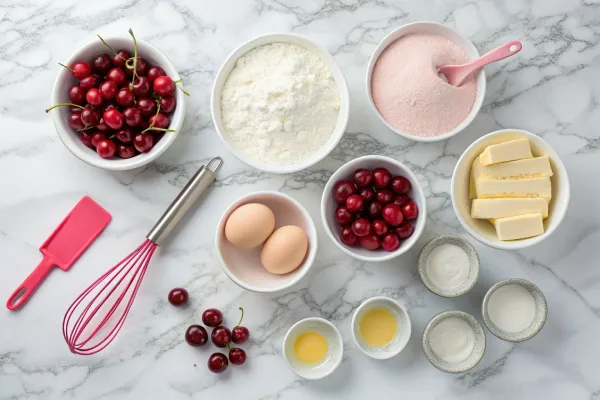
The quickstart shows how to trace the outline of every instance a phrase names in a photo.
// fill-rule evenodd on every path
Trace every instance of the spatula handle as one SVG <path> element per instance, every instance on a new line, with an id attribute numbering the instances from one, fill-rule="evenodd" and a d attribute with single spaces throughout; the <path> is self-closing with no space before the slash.
<path id="1" fill-rule="evenodd" d="M 6 305 L 9 310 L 15 310 L 22 306 L 29 298 L 52 269 L 56 263 L 49 257 L 45 256 L 39 264 L 13 293 L 7 301 Z"/>

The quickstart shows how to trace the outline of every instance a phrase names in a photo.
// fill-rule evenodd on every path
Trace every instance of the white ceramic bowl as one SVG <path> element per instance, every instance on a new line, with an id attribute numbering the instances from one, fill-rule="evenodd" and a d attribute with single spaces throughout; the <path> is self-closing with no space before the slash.
<path id="1" fill-rule="evenodd" d="M 541 242 L 551 235 L 561 223 L 566 213 L 570 199 L 570 185 L 567 171 L 558 154 L 544 139 L 532 133 L 516 129 L 506 129 L 490 133 L 477 140 L 468 147 L 459 159 L 454 170 L 451 183 L 451 193 L 453 208 L 458 219 L 465 230 L 478 241 L 494 248 L 512 250 L 526 248 Z M 534 156 L 548 155 L 550 159 L 552 171 L 554 175 L 550 178 L 552 186 L 552 198 L 549 205 L 549 216 L 544 221 L 544 234 L 535 237 L 510 241 L 502 241 L 498 239 L 494 226 L 486 220 L 474 219 L 470 217 L 471 203 L 469 196 L 469 181 L 472 163 L 475 158 L 482 153 L 486 146 L 524 137 L 529 139 Z"/>
<path id="2" fill-rule="evenodd" d="M 323 48 L 307 38 L 293 34 L 269 34 L 255 38 L 243 44 L 232 52 L 220 68 L 215 80 L 211 96 L 211 110 L 213 122 L 219 136 L 232 153 L 243 162 L 259 170 L 272 173 L 292 173 L 310 167 L 327 156 L 338 144 L 346 128 L 349 116 L 349 93 L 347 84 L 342 71 L 332 56 Z M 228 141 L 222 121 L 221 106 L 221 99 L 222 89 L 229 75 L 239 58 L 252 49 L 271 43 L 288 43 L 300 46 L 318 55 L 328 67 L 335 81 L 339 93 L 340 108 L 336 125 L 327 142 L 316 152 L 307 158 L 292 164 L 282 165 L 266 163 L 248 156 L 238 150 Z"/>
<path id="3" fill-rule="evenodd" d="M 147 153 L 143 153 L 129 159 L 121 159 L 116 156 L 110 159 L 103 159 L 93 150 L 84 145 L 77 134 L 68 124 L 68 118 L 70 114 L 70 107 L 59 107 L 50 111 L 58 136 L 69 151 L 84 162 L 97 167 L 110 170 L 128 170 L 143 166 L 151 162 L 161 155 L 175 140 L 182 126 L 185 114 L 186 104 L 185 94 L 177 88 L 176 95 L 177 106 L 171 117 L 171 123 L 168 129 L 172 129 L 176 132 L 167 132 L 163 138 Z M 172 80 L 179 80 L 180 76 L 175 67 L 165 54 L 146 41 L 137 39 L 138 55 L 147 60 L 150 64 L 160 66 Z M 51 104 L 68 103 L 68 89 L 78 82 L 67 69 L 61 67 L 55 82 L 51 98 Z M 103 53 L 110 53 L 110 51 L 99 39 L 95 40 L 77 50 L 64 64 L 69 66 L 80 60 L 91 63 L 93 57 Z M 114 48 L 129 50 L 133 55 L 133 43 L 131 37 L 106 37 L 106 42 Z"/>
<path id="4" fill-rule="evenodd" d="M 386 261 L 405 253 L 415 244 L 422 233 L 426 220 L 426 198 L 415 174 L 405 165 L 391 158 L 383 156 L 371 155 L 357 158 L 348 162 L 340 167 L 329 179 L 324 189 L 321 202 L 321 214 L 326 233 L 337 246 L 345 253 L 357 259 L 364 261 Z M 393 176 L 400 175 L 405 177 L 411 182 L 412 188 L 408 194 L 418 206 L 419 214 L 416 221 L 412 221 L 414 228 L 412 236 L 402 241 L 400 246 L 395 252 L 388 252 L 380 248 L 375 250 L 368 250 L 359 246 L 351 247 L 342 243 L 339 238 L 340 228 L 335 218 L 335 211 L 338 205 L 333 196 L 333 187 L 338 180 L 351 179 L 354 171 L 360 168 L 365 168 L 371 170 L 379 167 L 387 168 Z"/>
<path id="5" fill-rule="evenodd" d="M 388 359 L 398 354 L 404 349 L 410 338 L 411 334 L 411 320 L 405 308 L 396 301 L 387 297 L 381 296 L 377 296 L 369 299 L 363 302 L 355 311 L 351 322 L 353 339 L 359 349 L 368 356 L 375 359 Z M 374 308 L 386 308 L 393 314 L 397 322 L 397 329 L 396 336 L 391 343 L 381 347 L 373 347 L 364 342 L 360 334 L 359 327 L 360 320 L 364 314 Z"/>
<path id="6" fill-rule="evenodd" d="M 372 73 L 375 65 L 379 57 L 386 48 L 393 42 L 399 38 L 408 34 L 423 33 L 437 34 L 453 42 L 465 51 L 471 61 L 480 57 L 479 53 L 473 43 L 458 31 L 448 26 L 433 22 L 414 22 L 403 26 L 393 31 L 389 34 L 379 43 L 369 61 L 366 78 L 367 97 L 372 108 L 375 113 L 384 125 L 393 132 L 408 139 L 423 142 L 433 142 L 447 139 L 457 134 L 467 127 L 473 120 L 478 113 L 481 107 L 485 96 L 486 86 L 485 72 L 481 68 L 477 73 L 476 81 L 477 83 L 477 91 L 474 103 L 471 111 L 468 115 L 459 125 L 449 132 L 437 136 L 427 137 L 412 135 L 406 132 L 401 131 L 391 126 L 381 115 L 375 106 L 372 98 L 371 87 Z M 410 53 L 405 56 L 410 57 Z"/>
<path id="7" fill-rule="evenodd" d="M 257 192 L 242 197 L 229 206 L 221 218 L 217 228 L 215 243 L 218 258 L 224 273 L 239 286 L 250 291 L 267 293 L 280 291 L 289 288 L 301 280 L 307 273 L 312 266 L 317 252 L 317 232 L 313 221 L 306 209 L 298 202 L 286 194 L 273 191 Z M 287 225 L 294 225 L 303 229 L 308 238 L 308 251 L 301 265 L 296 269 L 288 274 L 278 275 L 268 272 L 263 266 L 260 259 L 260 253 L 262 246 L 248 250 L 239 249 L 232 245 L 225 237 L 224 231 L 226 222 L 232 212 L 239 207 L 249 203 L 262 203 L 271 209 L 275 216 L 275 229 Z"/>
<path id="8" fill-rule="evenodd" d="M 290 328 L 285 337 L 283 343 L 283 354 L 293 372 L 305 379 L 314 380 L 323 378 L 329 375 L 338 367 L 342 360 L 343 352 L 343 343 L 341 335 L 338 329 L 330 322 L 321 318 L 308 318 L 300 321 L 295 324 Z M 297 360 L 294 354 L 294 344 L 297 337 L 301 334 L 308 331 L 315 331 L 323 336 L 327 342 L 328 348 L 328 352 L 324 361 L 316 365 L 306 365 Z"/>

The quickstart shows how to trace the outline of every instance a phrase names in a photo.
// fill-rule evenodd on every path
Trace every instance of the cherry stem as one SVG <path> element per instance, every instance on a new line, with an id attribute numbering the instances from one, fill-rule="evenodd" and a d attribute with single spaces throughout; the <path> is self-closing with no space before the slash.
<path id="1" fill-rule="evenodd" d="M 181 77 L 179 80 L 173 82 L 176 86 L 179 89 L 185 94 L 188 96 L 190 96 L 190 93 L 186 91 L 180 86 L 177 84 L 182 82 L 182 81 Z"/>
<path id="2" fill-rule="evenodd" d="M 78 132 L 89 130 L 94 128 L 93 124 L 92 126 L 91 124 L 90 126 L 88 126 L 84 128 L 76 130 Z"/>
<path id="3" fill-rule="evenodd" d="M 244 311 L 242 307 L 239 307 L 239 309 L 241 312 L 241 316 L 239 321 L 237 325 L 235 326 L 240 326 L 241 323 L 243 319 L 244 315 Z"/>
<path id="4" fill-rule="evenodd" d="M 68 66 L 61 63 L 57 63 L 60 65 L 65 68 L 71 72 L 73 72 L 73 69 L 69 67 Z"/>
<path id="5" fill-rule="evenodd" d="M 131 87 L 133 87 L 135 79 L 137 76 L 136 68 L 137 66 L 137 42 L 133 32 L 131 28 L 130 28 L 128 32 L 129 32 L 133 39 L 134 47 L 133 68 Z M 127 61 L 126 64 L 126 68 L 130 68 Z"/>
<path id="6" fill-rule="evenodd" d="M 78 107 L 79 108 L 84 109 L 84 107 L 76 104 L 70 103 L 61 103 L 54 105 L 44 111 L 47 113 L 51 110 L 57 107 L 64 106 Z"/>

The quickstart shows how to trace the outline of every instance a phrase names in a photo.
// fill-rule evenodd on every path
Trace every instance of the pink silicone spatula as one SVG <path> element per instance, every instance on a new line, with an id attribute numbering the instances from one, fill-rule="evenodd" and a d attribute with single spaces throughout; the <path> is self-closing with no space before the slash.
<path id="1" fill-rule="evenodd" d="M 438 72 L 446 76 L 449 84 L 455 86 L 460 86 L 465 79 L 474 71 L 486 65 L 506 58 L 518 53 L 522 48 L 521 42 L 517 41 L 511 41 L 487 53 L 478 59 L 462 65 L 447 65 L 438 67 Z"/>
<path id="2" fill-rule="evenodd" d="M 15 310 L 23 305 L 53 268 L 57 266 L 63 270 L 69 269 L 78 258 L 102 231 L 111 219 L 111 215 L 89 197 L 85 196 L 81 199 L 40 248 L 43 258 L 41 262 L 17 289 L 13 293 L 8 300 L 6 305 L 9 310 Z"/>

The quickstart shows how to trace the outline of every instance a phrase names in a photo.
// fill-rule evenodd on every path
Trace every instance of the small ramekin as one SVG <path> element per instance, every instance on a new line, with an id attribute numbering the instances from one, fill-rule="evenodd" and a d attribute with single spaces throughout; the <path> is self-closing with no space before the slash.
<path id="1" fill-rule="evenodd" d="M 506 279 L 495 284 L 489 289 L 484 298 L 482 304 L 482 313 L 485 325 L 495 336 L 503 340 L 511 342 L 520 342 L 528 340 L 532 338 L 540 332 L 546 321 L 548 309 L 545 297 L 539 288 L 529 281 L 522 279 Z M 532 296 L 534 300 L 536 309 L 534 319 L 531 325 L 527 328 L 519 332 L 506 332 L 496 326 L 490 319 L 487 307 L 489 299 L 493 292 L 501 287 L 510 284 L 514 284 L 519 285 L 526 289 Z"/>
<path id="2" fill-rule="evenodd" d="M 478 254 L 472 244 L 460 236 L 446 235 L 434 238 L 430 241 L 421 249 L 418 260 L 418 273 L 425 287 L 433 293 L 443 297 L 456 297 L 466 293 L 472 289 L 476 283 L 479 275 L 480 265 Z M 434 249 L 443 244 L 450 244 L 458 246 L 465 251 L 469 260 L 469 273 L 466 281 L 461 285 L 455 288 L 449 289 L 444 289 L 437 286 L 431 281 L 428 275 L 426 267 L 427 259 Z"/>
<path id="3" fill-rule="evenodd" d="M 239 159 L 248 165 L 265 172 L 281 174 L 297 172 L 313 165 L 324 158 L 336 147 L 344 133 L 348 122 L 349 114 L 349 90 L 343 72 L 333 57 L 323 48 L 308 38 L 299 35 L 286 33 L 278 33 L 260 36 L 250 40 L 237 48 L 230 54 L 220 68 L 215 79 L 211 95 L 211 109 L 212 119 L 217 133 L 229 150 Z M 230 73 L 235 66 L 238 59 L 252 49 L 272 43 L 286 43 L 298 45 L 316 54 L 328 67 L 336 84 L 338 91 L 340 108 L 336 125 L 331 135 L 325 144 L 317 151 L 305 159 L 292 164 L 282 165 L 267 163 L 250 157 L 238 150 L 228 141 L 222 121 L 221 103 L 222 89 Z"/>
<path id="4" fill-rule="evenodd" d="M 352 336 L 356 345 L 363 353 L 372 358 L 381 360 L 390 358 L 400 353 L 406 346 L 410 338 L 412 329 L 409 315 L 406 309 L 396 301 L 390 298 L 382 296 L 377 296 L 366 300 L 357 308 L 353 315 L 351 324 L 352 330 Z M 364 342 L 360 335 L 359 324 L 362 316 L 368 311 L 374 308 L 380 307 L 388 309 L 396 319 L 398 327 L 396 336 L 391 343 L 381 347 L 373 347 Z"/>
<path id="5" fill-rule="evenodd" d="M 437 34 L 451 41 L 463 49 L 471 61 L 480 57 L 478 50 L 473 43 L 462 34 L 453 28 L 438 23 L 421 21 L 407 24 L 393 31 L 389 34 L 379 43 L 370 59 L 367 70 L 366 79 L 366 83 L 367 97 L 374 112 L 380 120 L 388 129 L 397 134 L 408 139 L 421 142 L 433 142 L 445 140 L 457 134 L 466 128 L 474 119 L 482 106 L 486 90 L 486 81 L 484 69 L 480 69 L 477 73 L 476 81 L 477 85 L 477 91 L 474 103 L 470 113 L 467 116 L 459 125 L 450 131 L 440 135 L 428 137 L 413 135 L 399 130 L 391 126 L 381 115 L 377 109 L 372 98 L 371 84 L 373 69 L 379 57 L 390 44 L 401 37 L 410 34 L 420 33 Z M 409 57 L 412 55 L 408 54 L 405 56 Z"/>
<path id="6" fill-rule="evenodd" d="M 304 319 L 294 324 L 288 331 L 283 342 L 283 354 L 290 367 L 294 373 L 303 378 L 310 380 L 314 380 L 321 379 L 331 374 L 341 364 L 343 353 L 343 341 L 339 330 L 330 322 L 324 319 L 315 317 Z M 322 335 L 327 342 L 328 348 L 328 354 L 324 362 L 320 364 L 312 366 L 303 364 L 295 358 L 293 350 L 295 339 L 302 333 L 308 331 L 316 331 Z"/>
<path id="7" fill-rule="evenodd" d="M 444 372 L 457 374 L 465 372 L 471 369 L 477 365 L 483 356 L 486 346 L 486 341 L 485 332 L 479 322 L 471 315 L 461 311 L 454 310 L 440 313 L 433 317 L 426 326 L 422 338 L 422 347 L 427 358 L 434 367 Z M 434 327 L 444 320 L 453 317 L 460 318 L 469 324 L 473 330 L 474 334 L 474 347 L 471 355 L 461 362 L 451 363 L 440 358 L 431 350 L 429 342 L 429 335 Z"/>
<path id="8" fill-rule="evenodd" d="M 59 107 L 50 111 L 57 134 L 62 142 L 72 154 L 81 160 L 91 165 L 108 170 L 128 170 L 138 168 L 150 163 L 164 153 L 177 137 L 183 124 L 186 106 L 186 97 L 181 90 L 177 89 L 175 94 L 177 105 L 175 110 L 171 116 L 171 123 L 168 128 L 176 132 L 167 132 L 161 140 L 147 153 L 143 153 L 128 159 L 121 159 L 116 156 L 110 159 L 101 158 L 96 152 L 83 144 L 75 131 L 69 126 L 68 121 L 70 113 L 70 107 Z M 170 77 L 175 81 L 181 79 L 177 69 L 165 54 L 145 40 L 137 39 L 138 53 L 152 65 L 160 66 L 165 72 Z M 68 103 L 68 90 L 72 86 L 78 82 L 67 69 L 61 67 L 54 84 L 51 99 L 51 104 Z M 98 38 L 79 49 L 66 61 L 64 65 L 71 65 L 80 60 L 91 62 L 92 57 L 107 52 L 107 48 Z M 133 43 L 131 37 L 105 37 L 105 41 L 115 49 L 133 49 Z"/>

